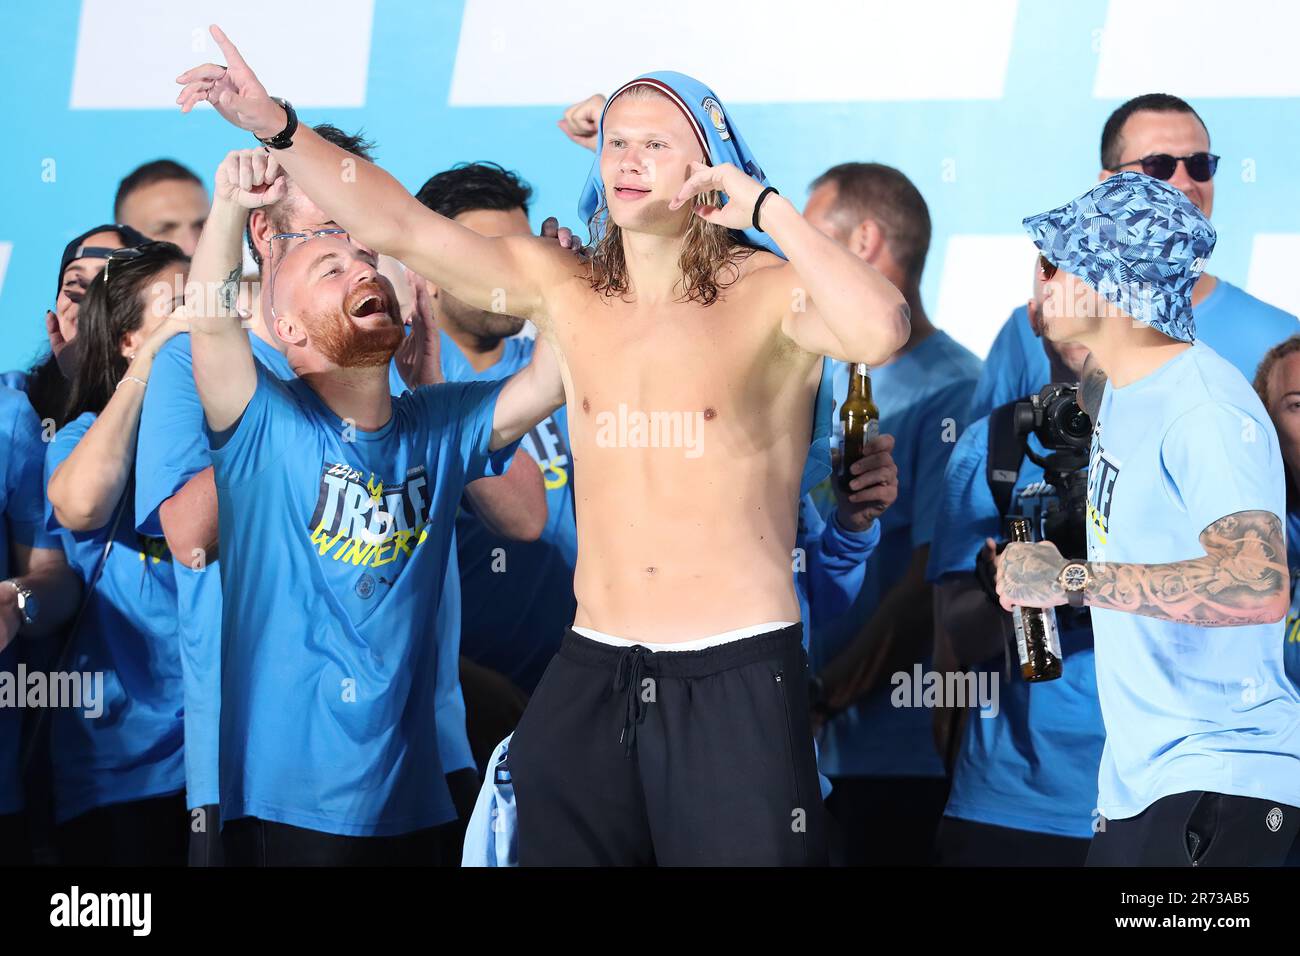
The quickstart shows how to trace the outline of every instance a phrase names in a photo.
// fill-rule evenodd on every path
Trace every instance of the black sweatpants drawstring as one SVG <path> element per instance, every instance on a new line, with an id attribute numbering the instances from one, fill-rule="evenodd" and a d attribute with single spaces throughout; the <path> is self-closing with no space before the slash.
<path id="1" fill-rule="evenodd" d="M 625 721 L 620 741 L 625 743 L 625 756 L 630 757 L 634 748 L 637 725 L 643 721 L 645 716 L 644 702 L 641 695 L 641 686 L 646 648 L 640 645 L 634 645 L 621 652 L 615 672 L 614 683 L 614 691 L 626 691 Z"/>

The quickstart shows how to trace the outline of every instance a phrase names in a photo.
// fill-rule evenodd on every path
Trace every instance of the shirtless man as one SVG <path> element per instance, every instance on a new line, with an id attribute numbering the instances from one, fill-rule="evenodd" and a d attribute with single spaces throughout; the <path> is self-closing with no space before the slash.
<path id="1" fill-rule="evenodd" d="M 613 95 L 602 120 L 597 161 L 607 215 L 594 224 L 599 240 L 589 268 L 576 270 L 570 254 L 530 237 L 486 238 L 419 205 L 395 179 L 375 167 L 358 162 L 354 182 L 339 178 L 340 152 L 303 127 L 266 91 L 223 33 L 212 28 L 229 68 L 207 63 L 178 77 L 182 110 L 207 100 L 228 120 L 276 147 L 279 162 L 312 199 L 364 244 L 395 257 L 469 305 L 529 318 L 550 347 L 536 350 L 534 364 L 554 352 L 569 408 L 573 457 L 583 467 L 577 498 L 576 622 L 529 705 L 511 747 L 522 863 L 805 864 L 825 860 L 825 838 L 807 710 L 806 662 L 790 565 L 801 479 L 808 455 L 823 356 L 871 364 L 886 360 L 908 337 L 905 300 L 888 280 L 804 221 L 796 208 L 720 155 L 744 156 L 743 143 L 714 95 L 687 76 L 636 80 Z M 654 447 L 642 429 L 611 426 L 674 414 L 702 429 L 689 447 Z M 752 246 L 773 241 L 789 260 Z"/>

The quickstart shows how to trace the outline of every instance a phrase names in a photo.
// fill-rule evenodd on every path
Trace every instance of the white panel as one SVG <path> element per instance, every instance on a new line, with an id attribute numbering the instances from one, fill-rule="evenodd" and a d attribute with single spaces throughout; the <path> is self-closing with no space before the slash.
<path id="1" fill-rule="evenodd" d="M 571 0 L 466 0 L 449 101 L 453 106 L 564 105 L 597 91 L 607 92 L 642 72 L 669 69 L 696 76 L 728 103 L 1002 98 L 1018 0 L 907 0 L 762 0 L 709 7 L 696 0 L 659 0 L 655 4 L 594 3 Z"/>
<path id="2" fill-rule="evenodd" d="M 980 357 L 985 357 L 996 335 L 1013 309 L 1026 303 L 1031 295 L 1036 251 L 1031 241 L 1025 235 L 954 235 L 949 239 L 945 252 L 938 302 L 933 318 L 936 325 Z"/>
<path id="3" fill-rule="evenodd" d="M 191 0 L 86 0 L 82 3 L 70 106 L 74 109 L 176 109 L 177 75 L 204 62 L 225 63 L 207 30 L 214 21 L 227 33 L 268 90 L 300 107 L 364 107 L 371 40 L 373 0 L 224 0 L 220 3 Z"/>
<path id="4" fill-rule="evenodd" d="M 1270 304 L 1300 316 L 1300 285 L 1296 279 L 1296 264 L 1300 259 L 1300 234 L 1292 233 L 1261 234 L 1255 234 L 1246 290 L 1252 295 Z"/>
<path id="5" fill-rule="evenodd" d="M 1161 3 L 1148 0 L 1111 0 L 1100 39 L 1100 52 L 1093 90 L 1094 97 L 1123 99 L 1149 92 L 1169 92 L 1187 99 L 1230 97 L 1300 97 L 1300 70 L 1296 66 L 1295 39 L 1300 32 L 1300 5 L 1293 0 L 1179 0 L 1175 3 Z"/>
<path id="6" fill-rule="evenodd" d="M 12 242 L 6 241 L 0 241 L 0 292 L 2 292 L 8 265 L 12 250 Z"/>

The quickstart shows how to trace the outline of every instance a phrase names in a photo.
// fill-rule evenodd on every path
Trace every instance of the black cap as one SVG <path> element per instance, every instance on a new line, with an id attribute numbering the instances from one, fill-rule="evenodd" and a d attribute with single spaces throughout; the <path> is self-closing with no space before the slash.
<path id="1" fill-rule="evenodd" d="M 69 242 L 64 249 L 56 284 L 56 300 L 61 290 L 64 274 L 71 262 L 81 258 L 107 258 L 108 252 L 116 249 L 139 246 L 150 240 L 132 227 L 118 224 L 103 224 L 87 230 Z M 116 232 L 121 240 L 121 245 L 110 247 L 82 247 L 88 237 L 101 232 Z"/>

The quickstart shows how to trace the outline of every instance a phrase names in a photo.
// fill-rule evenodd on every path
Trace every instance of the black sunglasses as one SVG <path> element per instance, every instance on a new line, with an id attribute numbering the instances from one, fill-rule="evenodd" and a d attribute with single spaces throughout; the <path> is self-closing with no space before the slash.
<path id="1" fill-rule="evenodd" d="M 109 271 L 113 261 L 123 261 L 135 259 L 165 247 L 174 246 L 174 244 L 162 241 L 149 241 L 137 246 L 120 248 L 110 252 L 106 258 L 104 270 L 104 281 L 106 286 L 110 279 Z"/>
<path id="2" fill-rule="evenodd" d="M 1196 182 L 1208 182 L 1215 174 L 1220 156 L 1206 152 L 1198 152 L 1185 156 L 1177 157 L 1164 153 L 1152 154 L 1137 160 L 1121 164 L 1110 172 L 1115 172 L 1128 166 L 1140 165 L 1144 174 L 1163 181 L 1169 180 L 1175 173 L 1179 161 L 1183 162 L 1190 177 Z"/>

